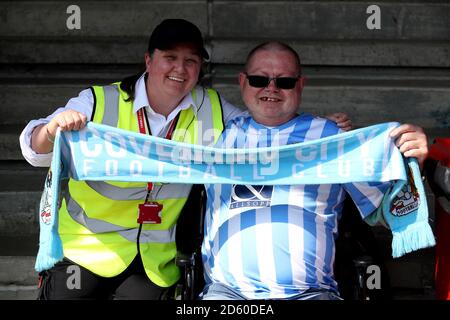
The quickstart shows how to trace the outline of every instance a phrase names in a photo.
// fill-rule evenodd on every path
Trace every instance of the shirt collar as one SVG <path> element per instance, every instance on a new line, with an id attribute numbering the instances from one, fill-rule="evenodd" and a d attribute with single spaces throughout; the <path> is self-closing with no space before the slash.
<path id="1" fill-rule="evenodd" d="M 143 73 L 141 77 L 137 80 L 135 88 L 135 98 L 133 104 L 133 112 L 137 114 L 137 111 L 143 107 L 149 107 L 150 112 L 154 112 L 150 105 L 148 100 L 145 82 L 145 73 Z M 195 115 L 197 115 L 197 108 L 194 108 L 192 93 L 187 94 L 180 103 L 174 110 L 171 114 L 177 111 L 176 113 L 182 110 L 189 109 L 187 108 L 192 107 Z"/>
<path id="2" fill-rule="evenodd" d="M 145 82 L 145 74 L 144 72 L 138 80 L 137 80 L 135 88 L 135 98 L 133 102 L 133 112 L 137 114 L 137 111 L 143 107 L 145 107 L 149 106 L 148 98 L 147 96 Z"/>

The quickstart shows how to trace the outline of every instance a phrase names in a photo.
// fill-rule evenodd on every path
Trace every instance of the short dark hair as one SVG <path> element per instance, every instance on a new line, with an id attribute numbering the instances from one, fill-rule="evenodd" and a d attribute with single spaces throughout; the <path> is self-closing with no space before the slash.
<path id="1" fill-rule="evenodd" d="M 272 50 L 287 51 L 291 53 L 294 57 L 297 65 L 298 67 L 298 75 L 302 74 L 301 73 L 301 62 L 300 58 L 298 54 L 292 47 L 285 43 L 277 41 L 269 41 L 258 45 L 250 51 L 246 58 L 245 69 L 247 72 L 249 62 L 258 51 L 267 50 Z"/>

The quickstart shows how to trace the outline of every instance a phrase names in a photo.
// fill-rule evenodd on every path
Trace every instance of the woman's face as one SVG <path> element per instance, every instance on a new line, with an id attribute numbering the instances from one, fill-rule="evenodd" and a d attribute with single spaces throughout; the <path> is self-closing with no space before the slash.
<path id="1" fill-rule="evenodd" d="M 149 74 L 147 82 L 148 86 L 147 90 L 152 94 L 158 95 L 158 100 L 166 98 L 170 100 L 180 101 L 194 88 L 197 83 L 201 69 L 202 63 L 202 58 L 194 46 L 190 44 L 180 44 L 171 49 L 165 50 L 155 49 L 154 53 L 150 56 L 147 52 L 145 56 L 146 64 L 146 72 Z"/>

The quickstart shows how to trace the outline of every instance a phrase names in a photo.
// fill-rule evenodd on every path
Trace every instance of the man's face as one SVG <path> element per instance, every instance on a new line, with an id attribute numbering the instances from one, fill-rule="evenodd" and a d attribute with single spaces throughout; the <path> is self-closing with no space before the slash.
<path id="1" fill-rule="evenodd" d="M 258 88 L 250 86 L 247 77 L 244 73 L 240 73 L 239 78 L 241 93 L 244 102 L 256 122 L 268 126 L 276 126 L 287 122 L 295 117 L 297 109 L 301 100 L 301 94 L 305 80 L 301 77 L 296 83 L 294 89 L 283 89 L 277 88 L 273 79 L 266 88 Z M 255 53 L 249 62 L 247 68 L 247 74 L 263 76 L 271 78 L 278 77 L 297 77 L 299 72 L 295 57 L 289 51 L 273 50 L 260 50 Z"/>
<path id="2" fill-rule="evenodd" d="M 202 64 L 202 60 L 200 56 L 193 45 L 187 44 L 180 44 L 169 50 L 162 50 L 156 49 L 151 57 L 147 52 L 145 56 L 146 66 L 146 72 L 148 72 L 147 87 L 147 91 L 149 94 L 150 103 L 155 102 L 166 104 L 171 104 L 176 103 L 171 107 L 174 107 L 194 88 L 198 80 Z"/>

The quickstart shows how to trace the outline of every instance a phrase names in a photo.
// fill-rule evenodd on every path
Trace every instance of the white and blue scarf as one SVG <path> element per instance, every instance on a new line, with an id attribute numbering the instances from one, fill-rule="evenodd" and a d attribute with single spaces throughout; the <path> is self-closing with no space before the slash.
<path id="1" fill-rule="evenodd" d="M 382 214 L 393 234 L 392 248 L 394 257 L 435 244 L 433 233 L 428 223 L 428 208 L 416 159 L 404 159 L 388 134 L 399 123 L 385 123 L 312 141 L 278 147 L 251 149 L 221 149 L 182 143 L 123 130 L 90 122 L 85 128 L 79 131 L 62 132 L 58 131 L 55 140 L 52 163 L 41 200 L 40 217 L 40 237 L 39 250 L 35 266 L 37 271 L 47 270 L 63 258 L 63 251 L 58 229 L 58 209 L 60 205 L 60 184 L 62 179 L 113 181 L 180 183 L 198 184 L 215 183 L 265 185 L 314 184 L 328 184 L 354 182 L 377 182 L 394 181 L 392 189 L 385 196 Z M 351 172 L 343 174 L 338 168 L 343 164 L 351 168 Z"/>

